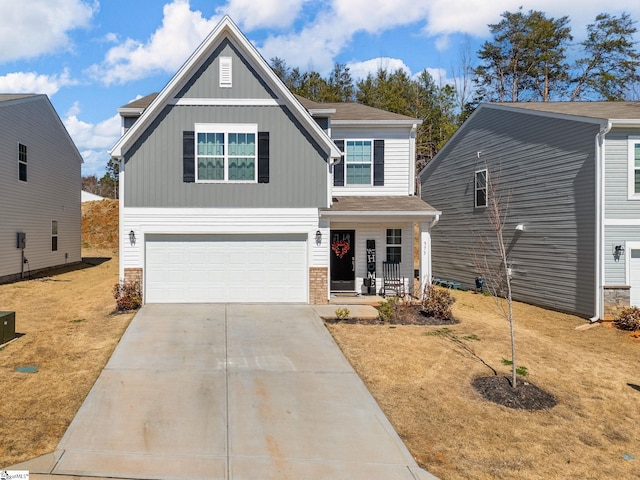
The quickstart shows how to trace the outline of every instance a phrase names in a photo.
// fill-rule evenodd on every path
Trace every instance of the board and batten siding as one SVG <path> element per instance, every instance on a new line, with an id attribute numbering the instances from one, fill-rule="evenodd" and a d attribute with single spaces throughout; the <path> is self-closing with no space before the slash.
<path id="1" fill-rule="evenodd" d="M 274 106 L 167 106 L 130 149 L 125 154 L 126 179 L 124 197 L 125 207 L 228 207 L 247 208 L 322 207 L 328 204 L 327 180 L 328 176 L 327 159 L 329 154 L 323 151 L 285 107 Z M 196 123 L 258 124 L 258 131 L 267 131 L 270 135 L 269 183 L 183 183 L 182 132 L 193 130 Z"/>
<path id="2" fill-rule="evenodd" d="M 355 195 L 359 196 L 396 195 L 401 196 L 410 194 L 410 186 L 413 179 L 411 169 L 411 141 L 409 128 L 383 129 L 347 128 L 341 126 L 332 128 L 331 135 L 332 139 L 340 140 L 358 139 L 363 140 L 384 140 L 384 186 L 364 185 L 332 186 L 333 195 L 342 196 Z"/>
<path id="3" fill-rule="evenodd" d="M 25 272 L 81 261 L 81 160 L 72 145 L 48 100 L 44 96 L 0 107 L 0 277 L 19 274 L 21 270 L 21 250 L 16 247 L 16 232 L 26 232 L 25 256 L 29 263 L 25 265 Z M 27 182 L 18 181 L 18 142 L 27 146 Z M 51 251 L 51 220 L 58 220 L 58 249 L 55 253 Z"/>
<path id="4" fill-rule="evenodd" d="M 247 61 L 235 45 L 228 39 L 224 39 L 203 64 L 190 78 L 188 82 L 184 85 L 175 98 L 205 98 L 228 99 L 275 99 L 276 96 L 260 77 L 255 70 Z M 220 87 L 219 80 L 219 71 L 220 57 L 230 57 L 232 61 L 232 87 Z"/>
<path id="5" fill-rule="evenodd" d="M 461 282 L 465 287 L 473 287 L 475 278 L 480 274 L 474 254 L 482 254 L 482 239 L 492 241 L 496 237 L 490 233 L 485 208 L 474 208 L 474 172 L 487 167 L 503 198 L 503 204 L 508 203 L 508 215 L 504 235 L 513 272 L 512 285 L 514 298 L 521 301 L 587 316 L 595 314 L 595 136 L 599 130 L 599 125 L 483 107 L 479 108 L 420 175 L 422 198 L 443 214 L 432 232 L 432 250 L 433 276 Z M 516 232 L 515 226 L 524 224 L 525 232 Z"/>

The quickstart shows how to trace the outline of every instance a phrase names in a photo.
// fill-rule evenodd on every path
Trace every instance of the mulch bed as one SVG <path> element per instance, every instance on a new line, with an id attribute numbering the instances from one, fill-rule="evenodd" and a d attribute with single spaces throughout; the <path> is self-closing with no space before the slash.
<path id="1" fill-rule="evenodd" d="M 327 323 L 362 324 L 375 325 L 381 325 L 385 324 L 396 325 L 453 325 L 460 322 L 456 318 L 444 319 L 425 315 L 422 311 L 421 305 L 407 304 L 398 304 L 395 308 L 395 317 L 388 321 L 384 321 L 379 317 L 374 319 L 358 318 L 349 318 L 341 320 L 335 318 L 325 319 Z"/>
<path id="2" fill-rule="evenodd" d="M 532 410 L 541 410 L 550 409 L 557 405 L 557 400 L 550 394 L 531 383 L 521 379 L 518 380 L 516 388 L 512 388 L 510 378 L 503 376 L 492 376 L 488 377 L 478 377 L 471 383 L 475 389 L 484 399 L 513 409 Z"/>

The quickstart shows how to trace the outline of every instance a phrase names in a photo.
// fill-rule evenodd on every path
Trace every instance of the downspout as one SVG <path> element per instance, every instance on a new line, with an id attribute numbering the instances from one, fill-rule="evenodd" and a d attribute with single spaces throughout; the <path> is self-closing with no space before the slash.
<path id="1" fill-rule="evenodd" d="M 118 193 L 119 227 L 119 237 L 118 241 L 119 245 L 119 276 L 121 281 L 124 281 L 124 264 L 122 260 L 122 255 L 124 251 L 124 231 L 125 227 L 123 219 L 124 207 L 124 161 L 123 157 L 116 158 L 119 166 L 118 173 Z"/>
<path id="2" fill-rule="evenodd" d="M 603 317 L 604 274 L 604 257 L 603 253 L 604 237 L 604 214 L 605 210 L 604 173 L 605 152 L 604 147 L 606 134 L 610 132 L 613 124 L 609 120 L 596 135 L 595 139 L 596 145 L 596 239 L 596 247 L 595 297 L 595 307 L 594 316 L 588 320 L 595 322 L 599 320 Z"/>
<path id="3" fill-rule="evenodd" d="M 410 153 L 409 190 L 409 195 L 414 195 L 416 191 L 415 187 L 417 181 L 417 177 L 415 173 L 416 165 L 416 139 L 418 124 L 413 124 L 411 129 L 409 138 L 410 142 Z"/>

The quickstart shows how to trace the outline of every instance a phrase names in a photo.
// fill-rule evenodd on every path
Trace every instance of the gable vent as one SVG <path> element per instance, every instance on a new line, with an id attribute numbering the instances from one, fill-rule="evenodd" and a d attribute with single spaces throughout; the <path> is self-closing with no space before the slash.
<path id="1" fill-rule="evenodd" d="M 228 88 L 232 86 L 232 57 L 220 57 L 219 68 L 219 79 L 220 87 L 226 87 Z"/>

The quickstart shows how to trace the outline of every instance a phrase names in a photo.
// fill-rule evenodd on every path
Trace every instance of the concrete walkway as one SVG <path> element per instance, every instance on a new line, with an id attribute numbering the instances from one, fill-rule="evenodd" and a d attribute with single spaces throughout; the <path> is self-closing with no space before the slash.
<path id="1" fill-rule="evenodd" d="M 317 314 L 309 305 L 147 305 L 137 314 L 54 453 L 8 469 L 31 471 L 30 478 L 59 480 L 75 478 L 146 479 L 346 479 L 424 480 L 436 478 L 419 468 L 366 388 L 338 349 Z"/>

